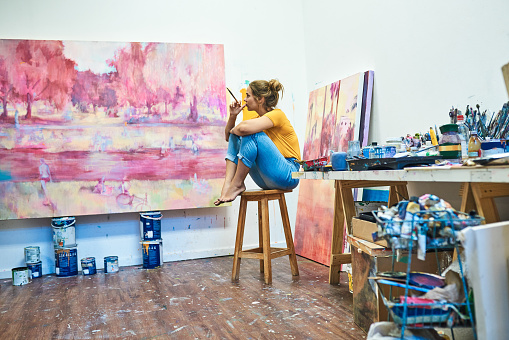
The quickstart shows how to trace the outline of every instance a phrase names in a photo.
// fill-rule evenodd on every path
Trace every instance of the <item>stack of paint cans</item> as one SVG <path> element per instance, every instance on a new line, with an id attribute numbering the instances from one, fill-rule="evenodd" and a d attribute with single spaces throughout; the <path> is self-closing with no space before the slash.
<path id="1" fill-rule="evenodd" d="M 55 256 L 55 272 L 57 277 L 63 277 L 74 276 L 78 274 L 78 266 L 77 247 L 75 233 L 75 217 L 61 217 L 52 219 L 53 237 Z"/>
<path id="2" fill-rule="evenodd" d="M 42 276 L 42 262 L 40 256 L 40 246 L 29 246 L 24 248 L 25 258 L 25 262 L 29 272 L 30 279 L 39 278 Z"/>
<path id="3" fill-rule="evenodd" d="M 162 214 L 159 212 L 142 212 L 140 215 L 140 229 L 142 250 L 143 268 L 148 269 L 156 268 L 162 266 L 163 262 L 163 248 L 161 234 L 161 224 Z"/>

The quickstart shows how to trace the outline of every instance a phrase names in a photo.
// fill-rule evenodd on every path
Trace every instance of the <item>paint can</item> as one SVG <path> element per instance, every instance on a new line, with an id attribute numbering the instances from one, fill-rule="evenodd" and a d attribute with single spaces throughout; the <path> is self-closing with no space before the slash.
<path id="1" fill-rule="evenodd" d="M 140 215 L 140 229 L 141 239 L 147 241 L 152 240 L 156 240 L 161 239 L 161 224 L 162 214 L 159 212 L 141 212 Z"/>
<path id="2" fill-rule="evenodd" d="M 162 240 L 148 241 L 141 241 L 142 248 L 143 264 L 143 269 L 153 269 L 162 266 L 163 262 L 163 251 Z"/>
<path id="3" fill-rule="evenodd" d="M 13 268 L 12 271 L 12 277 L 13 285 L 18 286 L 24 285 L 29 283 L 30 281 L 30 276 L 28 267 L 19 267 L 17 268 Z"/>
<path id="4" fill-rule="evenodd" d="M 75 247 L 55 248 L 55 258 L 56 266 L 55 270 L 56 276 L 60 277 L 64 277 L 73 276 L 78 274 L 77 246 L 73 246 Z"/>
<path id="5" fill-rule="evenodd" d="M 96 274 L 96 267 L 95 258 L 93 257 L 88 257 L 81 259 L 82 275 L 92 275 Z"/>
<path id="6" fill-rule="evenodd" d="M 38 246 L 29 246 L 24 248 L 25 257 L 25 261 L 27 264 L 30 263 L 37 263 L 41 261 L 40 258 L 40 247 Z"/>
<path id="7" fill-rule="evenodd" d="M 27 266 L 29 270 L 30 277 L 33 279 L 42 277 L 42 263 L 40 260 L 39 262 L 33 263 L 27 263 Z"/>
<path id="8" fill-rule="evenodd" d="M 118 272 L 119 270 L 118 260 L 118 256 L 109 256 L 104 258 L 104 272 L 107 273 L 111 273 Z"/>
<path id="9" fill-rule="evenodd" d="M 52 221 L 53 235 L 54 247 L 59 248 L 72 247 L 76 245 L 75 228 L 75 217 L 63 217 L 59 218 L 53 218 Z"/>

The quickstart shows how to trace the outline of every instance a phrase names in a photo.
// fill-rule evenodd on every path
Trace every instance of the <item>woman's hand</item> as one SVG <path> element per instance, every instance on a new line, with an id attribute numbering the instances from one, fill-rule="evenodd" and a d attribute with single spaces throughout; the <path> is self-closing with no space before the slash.
<path id="1" fill-rule="evenodd" d="M 232 118 L 236 118 L 237 116 L 242 110 L 246 105 L 247 104 L 245 104 L 241 106 L 241 103 L 237 101 L 229 105 L 230 112 L 230 116 L 232 116 Z"/>

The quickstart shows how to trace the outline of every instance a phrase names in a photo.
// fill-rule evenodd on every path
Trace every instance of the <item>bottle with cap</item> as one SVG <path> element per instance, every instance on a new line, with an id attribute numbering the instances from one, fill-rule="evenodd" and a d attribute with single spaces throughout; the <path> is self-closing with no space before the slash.
<path id="1" fill-rule="evenodd" d="M 457 116 L 458 133 L 460 138 L 461 149 L 461 153 L 462 159 L 467 159 L 468 157 L 468 152 L 469 134 L 469 130 L 465 123 L 464 122 L 464 117 L 460 112 Z"/>

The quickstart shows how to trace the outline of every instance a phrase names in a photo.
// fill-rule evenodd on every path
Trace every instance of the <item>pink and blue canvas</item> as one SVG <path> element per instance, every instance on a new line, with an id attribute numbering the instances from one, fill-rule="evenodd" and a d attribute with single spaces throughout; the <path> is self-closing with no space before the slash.
<path id="1" fill-rule="evenodd" d="M 223 45 L 198 44 L 83 42 L 37 40 L 0 40 L 0 219 L 14 219 L 192 208 L 212 206 L 224 178 L 226 101 Z"/>
<path id="2" fill-rule="evenodd" d="M 303 155 L 304 160 L 309 160 L 328 155 L 330 151 L 347 151 L 348 141 L 355 140 L 361 141 L 361 145 L 365 145 L 369 128 L 369 119 L 374 71 L 359 73 L 310 92 L 308 111 L 308 119 L 306 125 L 306 132 Z M 330 264 L 332 230 L 334 214 L 334 181 L 301 180 L 299 186 L 299 196 L 294 240 L 296 253 L 302 256 L 326 265 Z"/>

